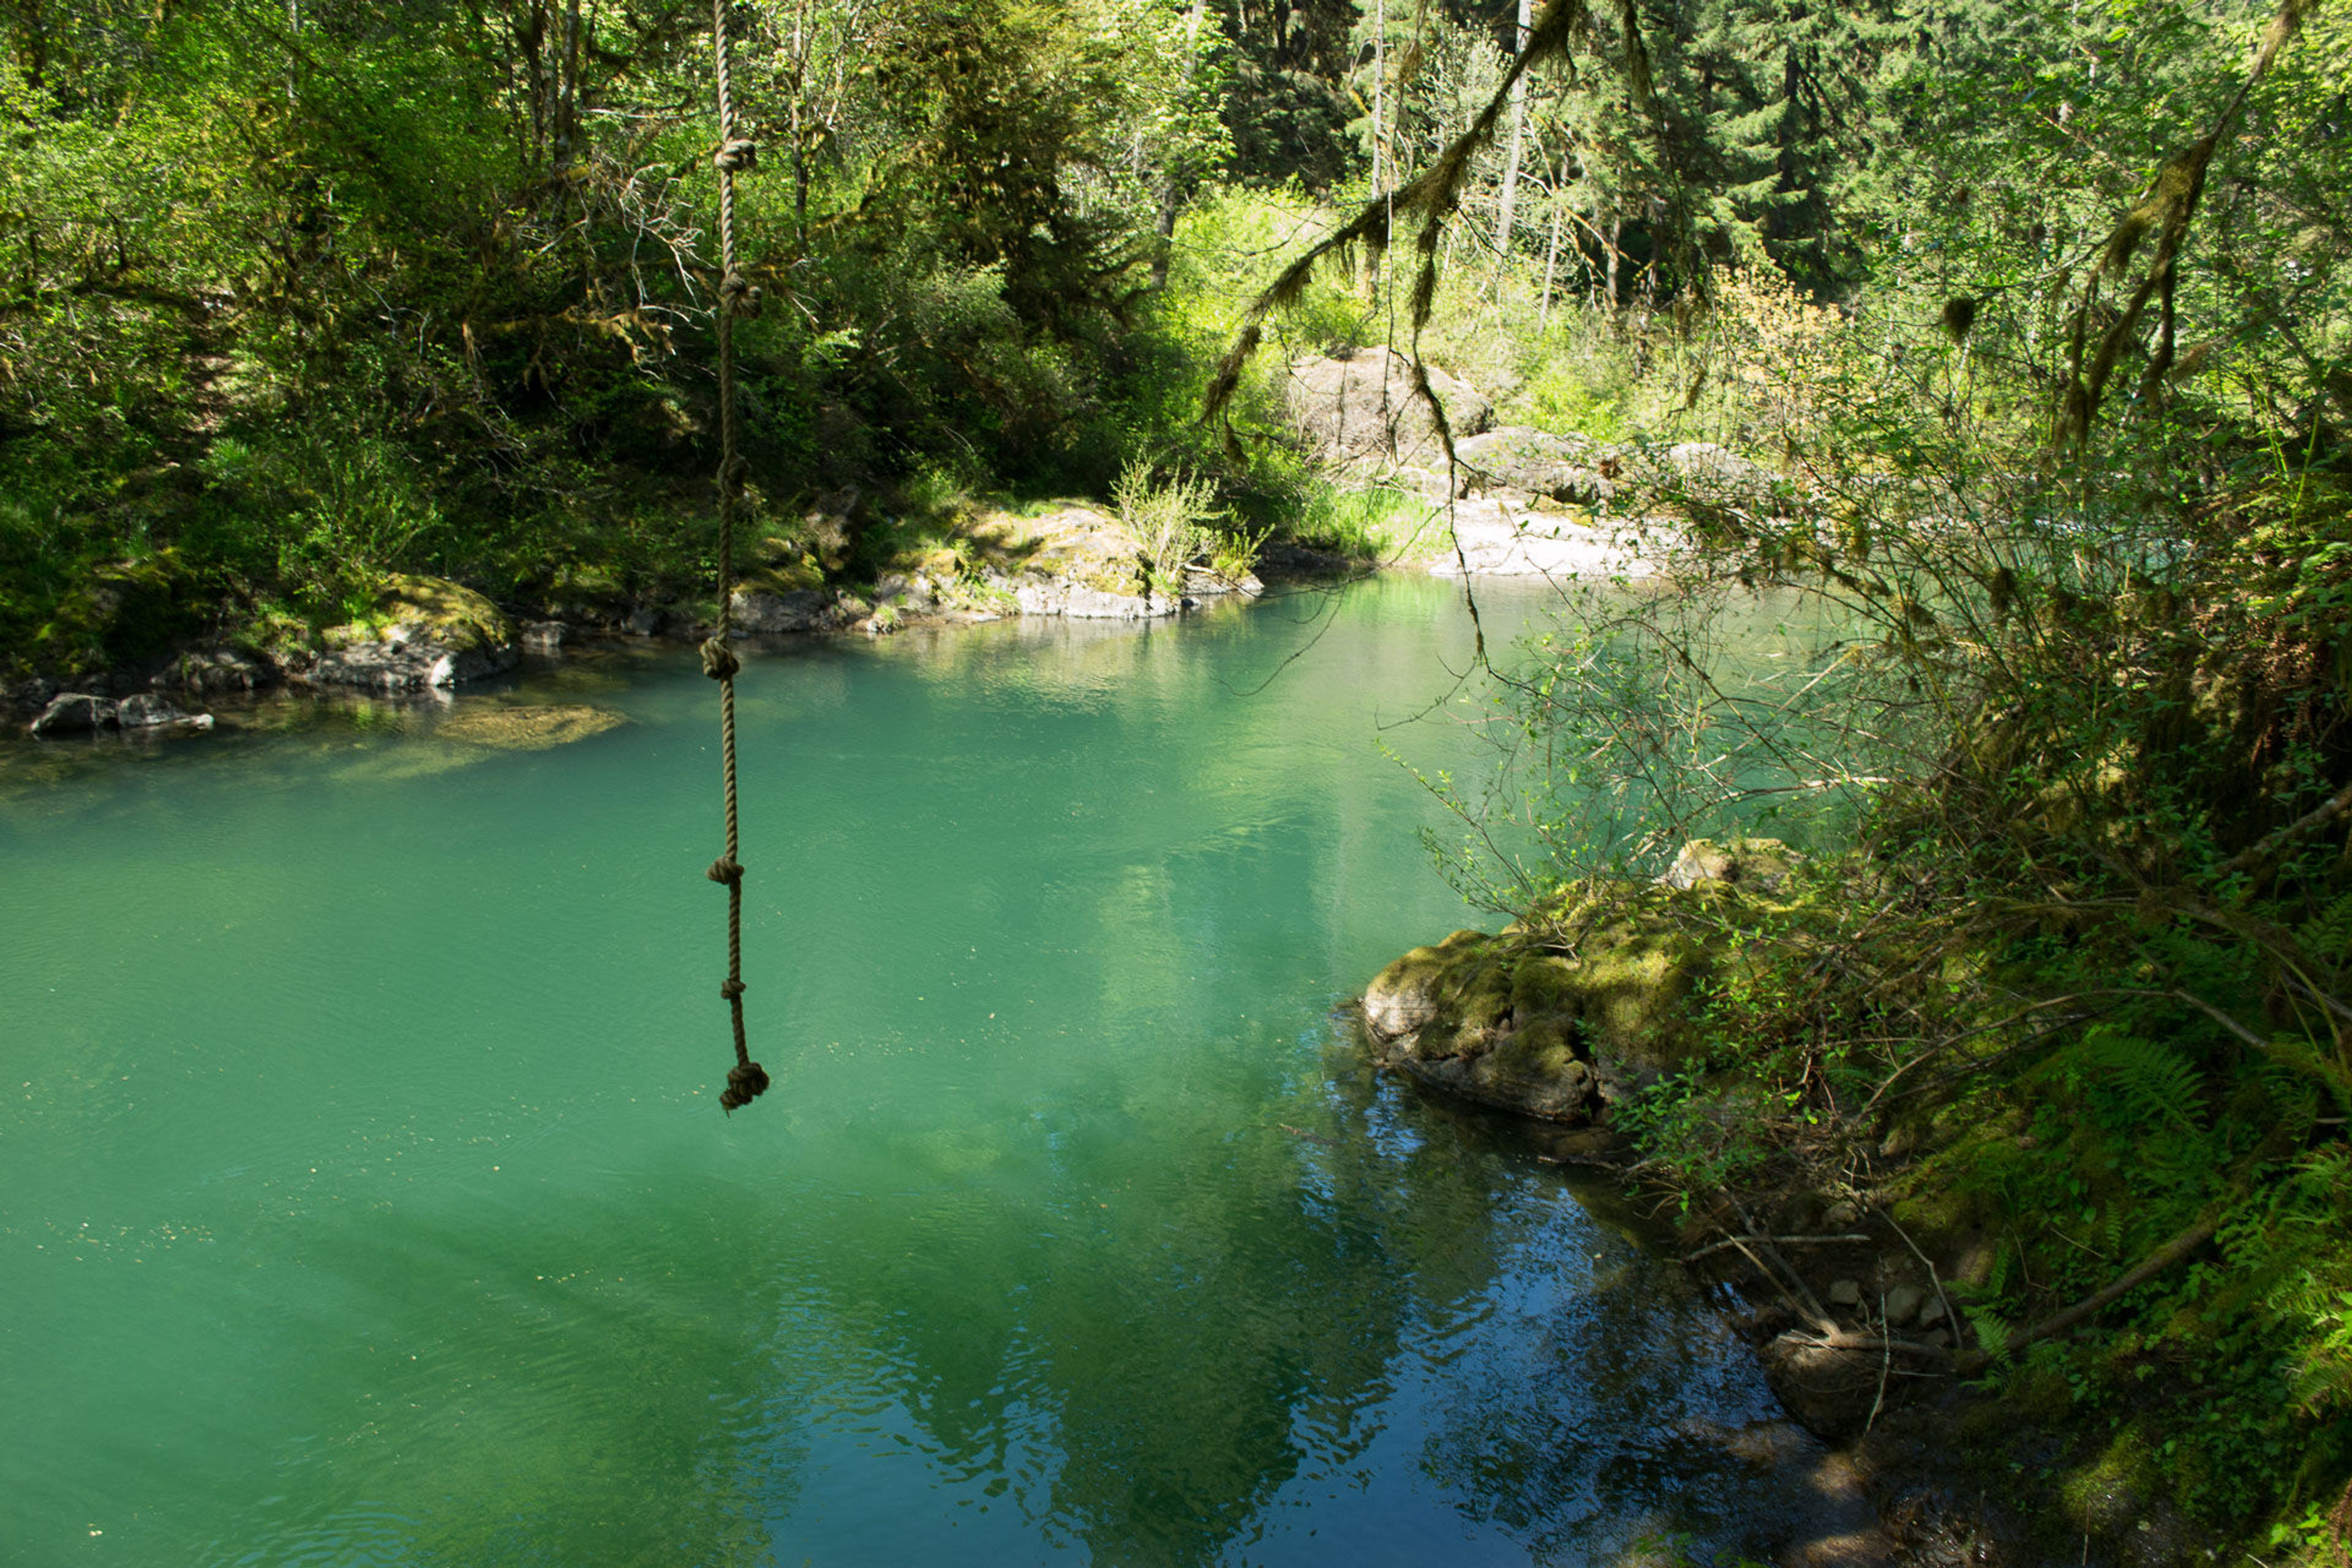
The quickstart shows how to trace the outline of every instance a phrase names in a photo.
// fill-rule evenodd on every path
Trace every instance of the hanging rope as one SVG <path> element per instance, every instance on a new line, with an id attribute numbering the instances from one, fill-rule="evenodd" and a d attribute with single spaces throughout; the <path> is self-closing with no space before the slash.
<path id="1" fill-rule="evenodd" d="M 719 227 L 722 266 L 717 311 L 719 394 L 722 454 L 719 473 L 719 517 L 717 627 L 700 649 L 705 675 L 720 684 L 725 848 L 706 875 L 727 888 L 729 901 L 729 970 L 719 991 L 730 1005 L 736 1060 L 719 1101 L 727 1113 L 750 1103 L 770 1086 L 765 1071 L 750 1058 L 743 1016 L 741 967 L 742 866 L 739 858 L 736 725 L 734 679 L 740 667 L 730 643 L 735 516 L 749 468 L 739 452 L 732 328 L 736 315 L 757 315 L 761 290 L 748 284 L 738 268 L 733 176 L 756 167 L 756 145 L 735 137 L 726 0 L 712 0 L 719 143 L 712 158 L 719 181 Z"/>

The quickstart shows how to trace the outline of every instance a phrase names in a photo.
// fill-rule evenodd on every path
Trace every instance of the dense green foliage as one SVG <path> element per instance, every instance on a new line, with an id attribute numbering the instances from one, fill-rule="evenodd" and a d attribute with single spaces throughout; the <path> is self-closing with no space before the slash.
<path id="1" fill-rule="evenodd" d="M 698 528 L 711 458 L 709 16 L 688 6 L 221 5 L 12 8 L 1 79 L 0 275 L 5 278 L 0 441 L 9 481 L 0 516 L 0 645 L 10 663 L 67 674 L 137 658 L 205 626 L 338 616 L 385 572 L 428 569 L 514 598 L 679 594 L 705 574 Z M 1150 236 L 1167 186 L 1217 164 L 1216 77 L 1178 9 L 1142 3 L 1057 7 L 981 2 L 889 10 L 835 5 L 740 7 L 738 79 L 746 130 L 767 145 L 766 175 L 744 184 L 747 245 L 768 309 L 741 336 L 755 486 L 766 528 L 788 531 L 808 496 L 941 470 L 971 481 L 1106 488 L 1131 446 L 1169 438 L 1183 338 L 1145 298 Z"/>
<path id="2" fill-rule="evenodd" d="M 1704 1172 L 1870 1172 L 1920 1226 L 1985 1242 L 1969 1306 L 2007 1400 L 2088 1414 L 2058 1471 L 2122 1468 L 2216 1525 L 2277 1517 L 2283 1552 L 2312 1545 L 2352 1471 L 2352 728 L 2351 17 L 2305 0 L 2101 0 L 1550 4 L 1520 49 L 1509 7 L 1235 0 L 761 0 L 738 5 L 739 89 L 763 171 L 743 185 L 751 267 L 768 307 L 742 333 L 755 537 L 854 576 L 987 487 L 1171 500 L 1171 537 L 1213 513 L 1365 543 L 1382 507 L 1304 484 L 1250 356 L 1393 341 L 1495 388 L 1503 417 L 1631 443 L 1714 439 L 1765 466 L 1749 489 L 1668 488 L 1690 537 L 1675 596 L 1625 622 L 1572 621 L 1503 692 L 1519 744 L 1507 791 L 1523 838 L 1482 819 L 1480 873 L 1505 904 L 1568 876 L 1656 866 L 1681 836 L 1773 819 L 1817 850 L 1828 922 L 1712 1004 L 1720 1058 L 1768 1081 L 1787 1110 L 1727 1146 L 1684 1083 L 1633 1119 Z M 709 577 L 710 206 L 708 13 L 674 2 L 26 4 L 6 10 L 0 122 L 0 674 L 122 668 L 198 634 L 286 635 L 346 614 L 394 571 L 447 574 L 516 605 L 611 605 L 693 594 Z M 1738 595 L 1761 585 L 1834 605 L 1841 640 L 1819 666 L 1713 677 L 1699 651 Z M 2029 1328 L 2200 1226 L 2212 1239 L 2068 1338 Z M 816 502 L 851 517 L 848 541 L 803 535 Z"/>
<path id="3" fill-rule="evenodd" d="M 1804 28 L 1776 32 L 1788 63 L 1775 180 L 1738 182 L 1764 120 L 1730 115 L 1704 159 L 1674 109 L 1679 72 L 1734 31 L 1661 27 L 1650 40 L 1653 107 L 1657 244 L 1643 275 L 1687 322 L 1651 363 L 1675 395 L 1632 394 L 1643 437 L 1714 438 L 1769 466 L 1739 482 L 1666 481 L 1689 531 L 1680 594 L 1608 618 L 1585 606 L 1501 690 L 1512 751 L 1495 793 L 1465 802 L 1471 884 L 1509 909 L 1566 877 L 1658 870 L 1684 836 L 1770 826 L 1820 850 L 1805 913 L 1782 929 L 1718 933 L 1750 954 L 1737 984 L 1706 998 L 1713 1058 L 1747 1087 L 1671 1079 L 1623 1121 L 1696 1184 L 1860 1189 L 1967 1264 L 1957 1289 L 1990 1368 L 1986 1446 L 2014 1456 L 2018 1431 L 2056 1432 L 2027 1457 L 2077 1519 L 2117 1483 L 2221 1533 L 2273 1519 L 2265 1551 L 2323 1552 L 2350 1527 L 2352 1082 L 2347 527 L 2352 526 L 2352 316 L 2347 310 L 2345 19 L 2290 5 L 1916 11 L 1811 57 Z M 1746 668 L 1715 656 L 1728 604 L 1762 586 L 1826 605 L 1839 635 L 1804 668 Z M 1471 157 L 1401 194 L 1417 240 L 1478 197 L 1492 128 Z M 1606 29 L 1566 26 L 1535 50 L 1610 52 Z M 1813 59 L 1847 74 L 1806 100 Z"/>

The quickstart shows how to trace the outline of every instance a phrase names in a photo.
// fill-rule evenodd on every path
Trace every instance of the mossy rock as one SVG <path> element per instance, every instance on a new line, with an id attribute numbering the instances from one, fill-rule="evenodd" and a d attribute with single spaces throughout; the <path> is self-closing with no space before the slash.
<path id="1" fill-rule="evenodd" d="M 1425 1085 L 1479 1102 L 1551 1121 L 1588 1120 L 1604 1102 L 1659 1076 L 1701 1063 L 1706 1047 L 1696 1023 L 1692 994 L 1704 978 L 1742 960 L 1734 933 L 1787 914 L 1787 906 L 1722 881 L 1702 881 L 1687 888 L 1617 883 L 1569 885 L 1540 900 L 1498 935 L 1466 930 L 1404 954 L 1382 970 L 1367 987 L 1361 1011 L 1376 1059 Z"/>
<path id="2" fill-rule="evenodd" d="M 1800 858 L 1780 839 L 1743 837 L 1723 842 L 1704 838 L 1687 840 L 1668 870 L 1659 879 L 1663 885 L 1678 889 L 1690 889 L 1705 882 L 1724 882 L 1749 890 L 1776 894 L 1786 885 Z"/>
<path id="3" fill-rule="evenodd" d="M 431 644 L 454 654 L 488 652 L 504 647 L 512 642 L 512 629 L 504 615 L 484 595 L 446 580 L 417 575 L 396 575 L 387 580 L 365 618 L 325 630 L 320 639 L 331 649 L 382 640 L 395 628 L 405 628 L 405 641 Z"/>
<path id="4" fill-rule="evenodd" d="M 1427 1086 L 1465 1099 L 1552 1121 L 1579 1122 L 1599 1109 L 1598 1078 L 1587 1048 L 1588 1032 L 1568 1004 L 1575 984 L 1561 959 L 1511 941 L 1465 930 L 1433 947 L 1416 948 L 1383 969 L 1365 993 L 1364 1015 L 1378 1060 Z"/>
<path id="5" fill-rule="evenodd" d="M 505 616 L 485 596 L 444 579 L 398 575 L 387 581 L 366 617 L 326 630 L 319 638 L 324 653 L 309 668 L 306 678 L 316 684 L 397 692 L 449 685 L 511 668 L 518 657 L 512 628 Z"/>
<path id="6" fill-rule="evenodd" d="M 825 581 L 824 569 L 814 556 L 804 552 L 797 542 L 782 536 L 768 536 L 751 552 L 751 563 L 740 580 L 746 585 L 779 595 L 823 588 Z"/>
<path id="7" fill-rule="evenodd" d="M 911 557 L 911 569 L 919 572 L 942 585 L 955 583 L 965 575 L 965 562 L 952 548 L 940 547 L 918 552 Z"/>

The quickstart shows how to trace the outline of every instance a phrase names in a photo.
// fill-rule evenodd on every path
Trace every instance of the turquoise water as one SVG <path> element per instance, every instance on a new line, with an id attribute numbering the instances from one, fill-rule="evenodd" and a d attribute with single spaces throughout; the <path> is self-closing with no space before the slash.
<path id="1" fill-rule="evenodd" d="M 1714 1310 L 1607 1205 L 1506 1135 L 1368 1075 L 1333 1006 L 1401 949 L 1474 921 L 1414 842 L 1436 806 L 1377 743 L 1427 769 L 1472 765 L 1471 709 L 1444 706 L 1470 637 L 1444 584 L 1397 579 L 1146 629 L 1016 623 L 760 654 L 741 682 L 750 1022 L 775 1089 L 730 1120 L 715 1104 L 727 1066 L 722 895 L 701 873 L 719 846 L 713 693 L 683 652 L 581 654 L 447 709 L 264 707 L 234 731 L 170 745 L 13 746 L 0 759 L 4 1113 L 0 1113 L 0 1561 L 29 1564 L 1612 1563 L 1650 1535 L 1769 1546 L 1789 1531 L 1785 1475 L 1744 1467 L 1728 1435 L 1777 1411 Z M 543 703 L 590 703 L 627 721 L 552 750 L 508 750 L 452 739 L 459 715 Z M 1497 590 L 1489 619 L 1537 607 Z"/>

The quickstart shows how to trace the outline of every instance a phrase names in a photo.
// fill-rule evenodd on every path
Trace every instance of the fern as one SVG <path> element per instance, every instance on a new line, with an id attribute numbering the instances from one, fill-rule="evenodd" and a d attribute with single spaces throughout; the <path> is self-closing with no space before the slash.
<path id="1" fill-rule="evenodd" d="M 1963 1309 L 1979 1342 L 1989 1356 L 1997 1361 L 2007 1360 L 2011 1333 L 2009 1325 L 1989 1309 L 1967 1304 Z"/>
<path id="2" fill-rule="evenodd" d="M 2340 965 L 2352 952 L 2352 893 L 2347 893 L 2327 905 L 2301 924 L 2296 932 L 2297 939 L 2306 952 L 2315 955 L 2331 965 Z"/>
<path id="3" fill-rule="evenodd" d="M 2107 1026 L 2095 1026 L 2086 1032 L 2084 1044 L 2091 1061 L 2099 1068 L 2136 1117 L 2146 1122 L 2169 1125 L 2194 1135 L 2204 1131 L 2203 1109 L 2200 1100 L 2201 1082 L 2196 1067 L 2173 1047 Z"/>

